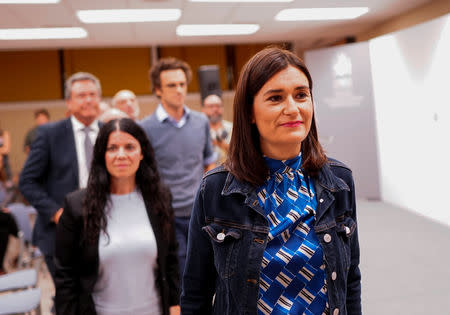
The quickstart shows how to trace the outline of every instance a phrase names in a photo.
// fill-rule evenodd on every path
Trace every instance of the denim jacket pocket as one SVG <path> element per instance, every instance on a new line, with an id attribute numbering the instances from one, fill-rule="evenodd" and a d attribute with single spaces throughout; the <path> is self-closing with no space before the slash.
<path id="1" fill-rule="evenodd" d="M 350 216 L 344 215 L 336 218 L 336 229 L 337 233 L 343 241 L 345 253 L 346 265 L 346 269 L 348 270 L 350 266 L 351 254 L 350 241 L 356 229 L 356 223 Z"/>
<path id="2" fill-rule="evenodd" d="M 235 273 L 237 266 L 240 243 L 242 232 L 239 228 L 222 224 L 212 222 L 202 228 L 202 230 L 206 232 L 210 239 L 213 248 L 214 256 L 214 261 L 217 272 L 222 279 L 228 279 Z"/>

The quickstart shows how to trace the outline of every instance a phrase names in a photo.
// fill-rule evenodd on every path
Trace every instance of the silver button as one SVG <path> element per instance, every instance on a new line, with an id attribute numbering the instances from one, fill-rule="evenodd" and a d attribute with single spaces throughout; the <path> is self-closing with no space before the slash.
<path id="1" fill-rule="evenodd" d="M 324 200 L 322 198 L 318 201 L 321 203 L 323 203 Z"/>
<path id="2" fill-rule="evenodd" d="M 331 277 L 333 281 L 336 280 L 337 276 L 337 273 L 336 272 L 332 272 Z"/>
<path id="3" fill-rule="evenodd" d="M 333 312 L 333 315 L 338 315 L 339 313 L 339 309 L 337 308 L 335 308 Z"/>
<path id="4" fill-rule="evenodd" d="M 217 238 L 219 241 L 223 241 L 225 238 L 225 234 L 221 232 L 217 234 Z"/>
<path id="5" fill-rule="evenodd" d="M 345 226 L 345 231 L 346 235 L 349 235 L 351 231 L 349 227 Z"/>
<path id="6" fill-rule="evenodd" d="M 324 240 L 327 244 L 328 243 L 331 241 L 331 235 L 327 234 L 325 234 L 324 236 Z"/>

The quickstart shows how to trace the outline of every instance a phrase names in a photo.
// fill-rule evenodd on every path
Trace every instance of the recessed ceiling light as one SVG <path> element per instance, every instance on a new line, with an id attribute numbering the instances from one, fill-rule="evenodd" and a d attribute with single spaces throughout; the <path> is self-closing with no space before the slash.
<path id="1" fill-rule="evenodd" d="M 38 4 L 53 3 L 57 3 L 61 1 L 59 0 L 0 0 L 0 4 Z"/>
<path id="2" fill-rule="evenodd" d="M 188 0 L 191 2 L 223 2 L 221 3 L 230 2 L 254 2 L 258 3 L 269 2 L 292 2 L 295 0 Z"/>
<path id="3" fill-rule="evenodd" d="M 368 12 L 370 8 L 364 7 L 340 7 L 338 8 L 303 8 L 283 9 L 275 16 L 275 20 L 282 21 L 295 21 L 318 20 L 332 20 L 349 19 L 353 19 L 358 17 Z"/>
<path id="4" fill-rule="evenodd" d="M 258 24 L 182 24 L 177 27 L 176 32 L 177 36 L 210 36 L 233 35 L 247 35 L 252 34 L 258 31 L 260 27 Z"/>
<path id="5" fill-rule="evenodd" d="M 88 34 L 85 29 L 77 27 L 63 27 L 59 28 L 24 28 L 4 29 L 0 29 L 0 40 L 24 40 L 47 39 L 64 39 L 85 38 Z"/>
<path id="6" fill-rule="evenodd" d="M 125 9 L 121 10 L 117 9 L 118 10 L 81 10 L 76 13 L 79 19 L 84 23 L 116 23 L 139 22 L 152 22 L 171 21 L 175 21 L 179 19 L 181 15 L 181 11 L 178 9 Z"/>

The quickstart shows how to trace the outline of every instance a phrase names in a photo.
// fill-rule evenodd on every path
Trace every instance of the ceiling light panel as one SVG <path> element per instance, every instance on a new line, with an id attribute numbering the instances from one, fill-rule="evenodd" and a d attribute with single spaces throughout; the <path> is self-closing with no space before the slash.
<path id="1" fill-rule="evenodd" d="M 248 35 L 253 34 L 259 30 L 260 26 L 257 24 L 182 24 L 177 27 L 176 32 L 177 36 L 214 36 L 237 35 Z"/>
<path id="2" fill-rule="evenodd" d="M 46 4 L 57 3 L 61 1 L 59 0 L 0 0 L 0 4 Z"/>
<path id="3" fill-rule="evenodd" d="M 179 19 L 181 15 L 181 10 L 177 9 L 124 9 L 122 10 L 81 10 L 76 13 L 79 19 L 84 23 L 122 23 L 145 22 L 152 22 L 175 21 Z"/>
<path id="4" fill-rule="evenodd" d="M 63 27 L 59 28 L 24 28 L 4 29 L 0 29 L 0 40 L 26 40 L 49 39 L 66 39 L 85 38 L 88 34 L 85 29 L 77 27 Z"/>
<path id="5" fill-rule="evenodd" d="M 280 2 L 284 3 L 288 2 L 292 2 L 295 0 L 188 0 L 191 2 L 205 2 L 216 3 L 214 2 L 221 3 L 228 3 L 226 2 L 233 3 L 239 2 L 241 3 L 245 2 L 250 3 L 280 3 Z"/>
<path id="6" fill-rule="evenodd" d="M 323 20 L 332 20 L 353 19 L 365 14 L 370 10 L 366 7 L 341 7 L 339 8 L 298 8 L 286 9 L 282 10 L 275 16 L 275 20 L 280 21 L 300 21 Z"/>

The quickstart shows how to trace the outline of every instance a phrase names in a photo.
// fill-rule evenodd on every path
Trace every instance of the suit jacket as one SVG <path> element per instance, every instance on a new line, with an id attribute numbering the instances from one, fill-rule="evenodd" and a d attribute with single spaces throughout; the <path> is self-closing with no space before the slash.
<path id="1" fill-rule="evenodd" d="M 94 242 L 85 241 L 84 224 L 82 210 L 82 204 L 87 191 L 83 189 L 70 194 L 65 198 L 64 211 L 58 224 L 57 231 L 55 257 L 56 272 L 55 283 L 56 290 L 55 303 L 57 314 L 69 315 L 82 314 L 96 314 L 95 307 L 91 294 L 98 278 L 99 260 L 98 239 Z M 147 213 L 156 238 L 158 254 L 157 258 L 158 268 L 156 279 L 157 286 L 159 290 L 164 315 L 168 315 L 170 306 L 179 304 L 179 279 L 178 268 L 177 243 L 173 226 L 168 237 L 164 237 L 160 218 L 150 210 L 150 206 L 146 204 Z"/>
<path id="2" fill-rule="evenodd" d="M 34 141 L 23 169 L 20 174 L 19 189 L 31 205 L 36 209 L 38 214 L 33 231 L 33 243 L 38 246 L 45 255 L 53 255 L 55 238 L 56 224 L 50 220 L 57 210 L 62 207 L 65 195 L 79 188 L 77 156 L 72 124 L 70 118 L 66 119 L 44 125 L 38 128 L 36 141 Z"/>

